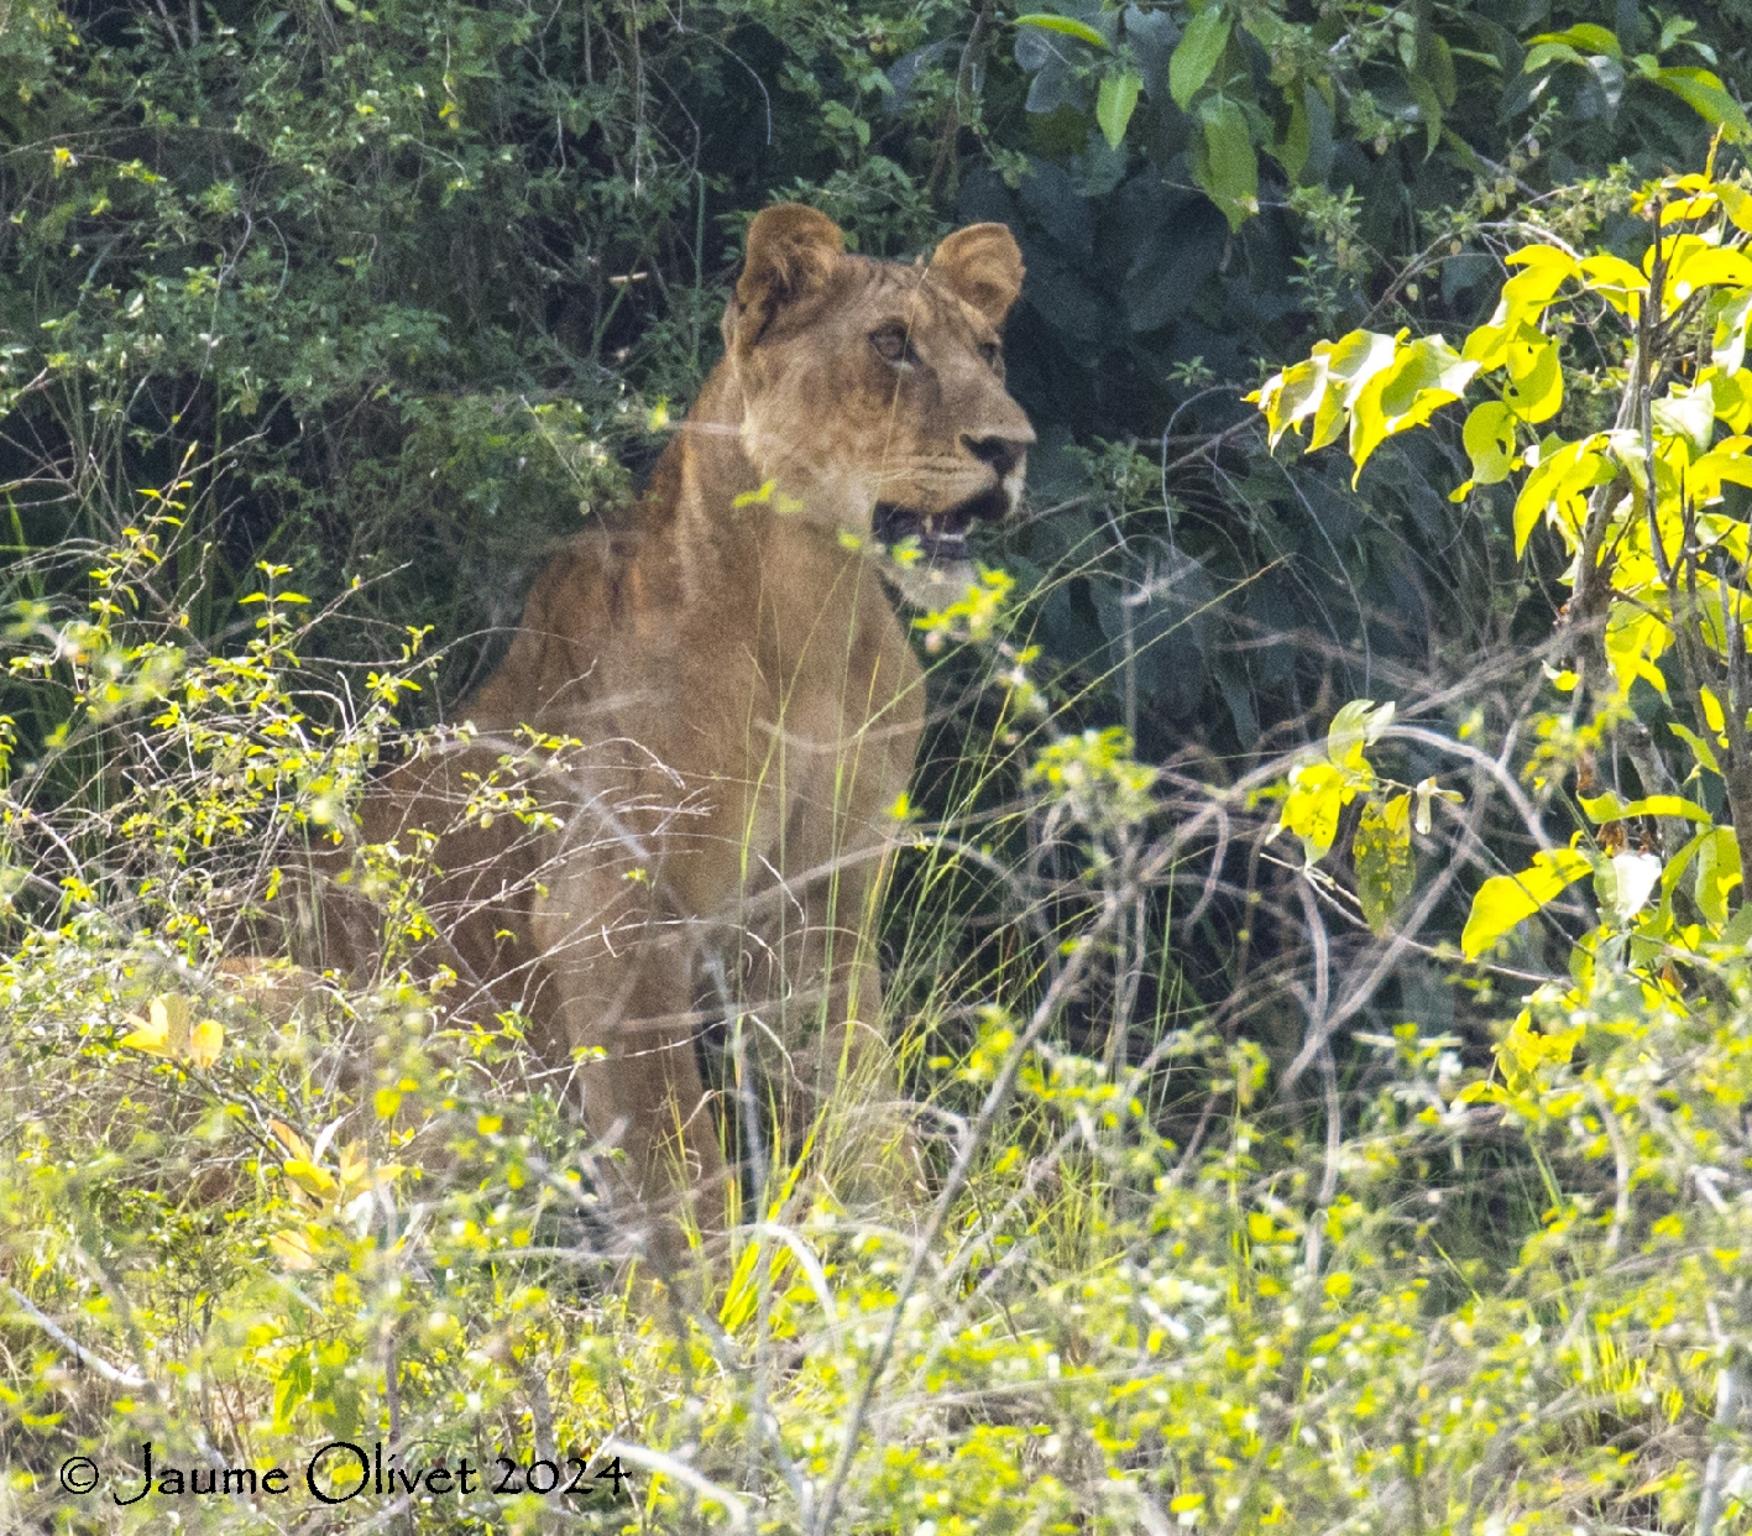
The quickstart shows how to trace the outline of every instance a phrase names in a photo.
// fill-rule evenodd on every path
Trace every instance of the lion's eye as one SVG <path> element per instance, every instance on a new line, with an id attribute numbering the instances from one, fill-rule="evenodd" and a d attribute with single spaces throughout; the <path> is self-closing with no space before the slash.
<path id="1" fill-rule="evenodd" d="M 978 349 L 980 357 L 993 369 L 1000 369 L 1002 362 L 1002 350 L 999 344 L 995 342 L 987 342 L 980 344 Z"/>
<path id="2" fill-rule="evenodd" d="M 890 363 L 899 363 L 913 360 L 913 352 L 905 328 L 898 325 L 887 325 L 870 334 L 871 343 L 880 356 Z"/>

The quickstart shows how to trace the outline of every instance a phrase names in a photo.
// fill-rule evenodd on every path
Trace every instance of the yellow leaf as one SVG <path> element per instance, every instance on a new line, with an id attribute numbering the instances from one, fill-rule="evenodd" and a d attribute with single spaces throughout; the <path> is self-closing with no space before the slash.
<path id="1" fill-rule="evenodd" d="M 1286 430 L 1299 429 L 1301 423 L 1318 408 L 1323 398 L 1328 380 L 1325 359 L 1318 355 L 1280 371 L 1247 398 L 1258 405 L 1268 421 L 1268 442 L 1274 447 Z"/>
<path id="2" fill-rule="evenodd" d="M 1402 793 L 1380 807 L 1372 802 L 1364 806 L 1352 845 L 1358 897 L 1367 924 L 1377 936 L 1385 936 L 1412 889 L 1415 873 L 1411 843 L 1410 796 Z"/>
<path id="3" fill-rule="evenodd" d="M 202 1069 L 209 1067 L 217 1060 L 223 1041 L 223 1028 L 213 1019 L 194 1020 L 191 1000 L 179 994 L 171 993 L 150 1000 L 146 1020 L 119 1042 L 125 1047 L 164 1057 Z"/>
<path id="4" fill-rule="evenodd" d="M 1336 837 L 1341 810 L 1356 794 L 1342 770 L 1329 762 L 1316 761 L 1297 766 L 1289 775 L 1290 790 L 1280 812 L 1280 824 L 1302 839 L 1308 863 L 1315 863 L 1329 851 Z"/>
<path id="5" fill-rule="evenodd" d="M 1752 258 L 1740 251 L 1721 248 L 1692 235 L 1684 235 L 1666 245 L 1666 249 L 1673 252 L 1667 274 L 1667 308 L 1670 313 L 1700 288 L 1708 286 L 1752 287 Z M 1652 245 L 1645 257 L 1645 268 L 1651 265 L 1655 249 Z"/>
<path id="6" fill-rule="evenodd" d="M 1391 365 L 1406 332 L 1393 335 L 1356 330 L 1334 341 L 1317 342 L 1307 359 L 1277 373 L 1247 398 L 1266 416 L 1270 441 L 1275 444 L 1286 430 L 1300 431 L 1311 415 L 1312 428 L 1307 450 L 1310 454 L 1336 440 L 1362 390 L 1377 373 Z"/>
<path id="7" fill-rule="evenodd" d="M 1545 1066 L 1568 1064 L 1584 1033 L 1584 1026 L 1580 1025 L 1548 1033 L 1534 1028 L 1529 1010 L 1523 1010 L 1514 1022 L 1497 1052 L 1511 1086 L 1517 1086 Z"/>
<path id="8" fill-rule="evenodd" d="M 1508 328 L 1499 318 L 1477 328 L 1468 335 L 1462 346 L 1461 355 L 1465 360 L 1476 363 L 1481 373 L 1488 374 L 1501 368 L 1506 360 L 1508 340 Z"/>
<path id="9" fill-rule="evenodd" d="M 1492 877 L 1483 883 L 1476 895 L 1461 938 L 1461 950 L 1468 959 L 1476 959 L 1528 917 L 1543 909 L 1573 882 L 1590 871 L 1592 866 L 1586 856 L 1571 848 L 1537 852 L 1531 866 L 1517 874 Z"/>
<path id="10" fill-rule="evenodd" d="M 160 1056 L 172 1056 L 174 1052 L 169 1011 L 161 999 L 154 999 L 149 1005 L 147 1020 L 141 1022 L 140 1026 L 124 1037 L 120 1043 L 125 1047 Z"/>
<path id="11" fill-rule="evenodd" d="M 299 1133 L 283 1121 L 276 1118 L 269 1121 L 269 1130 L 287 1151 L 297 1158 L 310 1159 L 310 1149 Z"/>
<path id="12" fill-rule="evenodd" d="M 1438 334 L 1402 346 L 1390 365 L 1375 372 L 1359 392 L 1352 408 L 1350 450 L 1354 464 L 1353 487 L 1368 459 L 1387 437 L 1427 423 L 1438 408 L 1458 399 L 1478 369 L 1477 363 L 1464 359 Z"/>
<path id="13" fill-rule="evenodd" d="M 1707 825 L 1713 823 L 1713 819 L 1707 811 L 1692 801 L 1676 795 L 1666 794 L 1645 797 L 1625 803 L 1612 791 L 1596 796 L 1578 796 L 1581 807 L 1591 820 L 1597 823 L 1640 816 L 1677 817 Z"/>
<path id="14" fill-rule="evenodd" d="M 203 1069 L 210 1068 L 217 1060 L 221 1052 L 224 1036 L 223 1029 L 218 1021 L 209 1018 L 199 1021 L 192 1030 L 187 1049 L 187 1059 L 193 1066 Z"/>
<path id="15" fill-rule="evenodd" d="M 1471 461 L 1472 479 L 1476 484 L 1487 485 L 1498 483 L 1507 478 L 1513 467 L 1516 447 L 1515 414 L 1508 405 L 1498 401 L 1486 401 L 1474 408 L 1467 417 L 1462 434 L 1463 445 Z"/>
<path id="16" fill-rule="evenodd" d="M 1627 693 L 1632 683 L 1639 678 L 1646 681 L 1664 697 L 1668 694 L 1664 673 L 1655 665 L 1672 640 L 1673 632 L 1669 624 L 1657 614 L 1644 612 L 1627 603 L 1619 603 L 1610 611 L 1604 639 L 1604 651 L 1622 693 Z"/>
<path id="17" fill-rule="evenodd" d="M 1510 383 L 1504 388 L 1503 400 L 1520 419 L 1531 424 L 1542 422 L 1557 414 L 1563 400 L 1563 384 L 1559 356 L 1555 343 L 1534 327 L 1524 326 L 1508 346 L 1505 360 Z"/>
<path id="18" fill-rule="evenodd" d="M 1580 272 L 1587 289 L 1600 295 L 1612 308 L 1633 321 L 1637 318 L 1646 281 L 1643 273 L 1628 261 L 1608 252 L 1585 257 L 1580 264 Z"/>
<path id="19" fill-rule="evenodd" d="M 1604 438 L 1599 433 L 1570 443 L 1561 444 L 1543 457 L 1524 482 L 1513 511 L 1516 556 L 1522 555 L 1532 531 L 1542 516 L 1554 511 L 1570 528 L 1580 529 L 1585 508 L 1583 498 L 1594 486 L 1612 480 L 1614 473 L 1609 461 L 1595 449 Z"/>
<path id="20" fill-rule="evenodd" d="M 1719 745 L 1726 745 L 1725 730 L 1725 713 L 1719 698 L 1712 689 L 1705 685 L 1700 685 L 1698 690 L 1700 704 L 1707 724 L 1710 730 L 1717 735 Z"/>
<path id="21" fill-rule="evenodd" d="M 291 1158 L 282 1162 L 281 1170 L 285 1177 L 307 1193 L 318 1198 L 325 1198 L 335 1192 L 338 1186 L 334 1177 L 318 1165 L 303 1158 Z"/>
<path id="22" fill-rule="evenodd" d="M 732 501 L 733 508 L 738 509 L 753 505 L 769 503 L 776 489 L 776 481 L 768 480 L 756 489 L 738 494 Z"/>
<path id="23" fill-rule="evenodd" d="M 1752 487 L 1752 456 L 1747 453 L 1747 439 L 1737 436 L 1724 440 L 1695 460 L 1687 474 L 1687 489 L 1698 502 L 1707 504 L 1720 500 L 1722 484 L 1729 483 Z"/>
<path id="24" fill-rule="evenodd" d="M 1713 415 L 1727 427 L 1730 433 L 1743 433 L 1752 422 L 1752 377 L 1744 368 L 1726 369 L 1712 365 L 1698 375 L 1695 388 L 1698 393 L 1708 392 Z M 1743 443 L 1736 451 L 1736 455 L 1744 455 Z M 1746 469 L 1743 460 L 1737 468 Z"/>
<path id="25" fill-rule="evenodd" d="M 1530 284 L 1549 292 L 1555 292 L 1567 278 L 1577 270 L 1577 260 L 1562 248 L 1548 243 L 1538 242 L 1519 249 L 1505 257 L 1505 265 L 1517 269 L 1517 276 L 1509 281 Z"/>
<path id="26" fill-rule="evenodd" d="M 318 1262 L 314 1241 L 305 1229 L 289 1228 L 271 1235 L 268 1240 L 269 1251 L 280 1261 L 283 1268 L 294 1271 L 307 1271 L 316 1267 Z"/>

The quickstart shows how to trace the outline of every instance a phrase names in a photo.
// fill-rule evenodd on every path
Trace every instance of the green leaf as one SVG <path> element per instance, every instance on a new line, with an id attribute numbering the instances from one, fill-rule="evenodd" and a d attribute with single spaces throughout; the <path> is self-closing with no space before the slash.
<path id="1" fill-rule="evenodd" d="M 1752 137 L 1752 123 L 1740 105 L 1726 90 L 1719 76 L 1708 70 L 1686 67 L 1669 67 L 1655 70 L 1647 76 L 1652 82 L 1683 100 L 1711 125 L 1722 127 L 1731 141 L 1743 142 Z"/>
<path id="2" fill-rule="evenodd" d="M 1616 60 L 1622 58 L 1622 48 L 1616 35 L 1605 27 L 1589 23 L 1579 23 L 1562 31 L 1539 34 L 1527 40 L 1527 45 L 1530 49 L 1543 45 L 1566 45 L 1590 54 L 1604 54 Z"/>
<path id="3" fill-rule="evenodd" d="M 1415 865 L 1412 850 L 1409 794 L 1401 794 L 1382 804 L 1371 801 L 1361 811 L 1352 846 L 1358 893 L 1365 919 L 1376 936 L 1384 936 L 1411 893 L 1415 880 Z"/>
<path id="4" fill-rule="evenodd" d="M 1104 76 L 1097 91 L 1096 118 L 1110 148 L 1118 150 L 1123 142 L 1128 124 L 1138 102 L 1143 81 L 1141 73 L 1133 68 Z"/>
<path id="5" fill-rule="evenodd" d="M 1528 50 L 1523 66 L 1523 73 L 1537 73 L 1554 63 L 1569 63 L 1586 68 L 1587 57 L 1570 45 L 1556 42 L 1543 42 L 1535 45 Z"/>
<path id="6" fill-rule="evenodd" d="M 1742 233 L 1752 233 L 1752 193 L 1732 182 L 1716 182 L 1714 190 L 1730 220 Z"/>
<path id="7" fill-rule="evenodd" d="M 1282 140 L 1273 152 L 1290 180 L 1295 183 L 1308 160 L 1311 142 L 1309 117 L 1302 91 L 1286 88 L 1285 95 L 1289 108 L 1288 120 Z"/>
<path id="8" fill-rule="evenodd" d="M 1433 84 L 1418 76 L 1411 76 L 1407 83 L 1413 99 L 1417 106 L 1426 134 L 1426 159 L 1434 152 L 1439 142 L 1444 119 L 1443 108 Z"/>
<path id="9" fill-rule="evenodd" d="M 1220 96 L 1208 99 L 1200 109 L 1204 130 L 1204 176 L 1199 180 L 1228 220 L 1231 230 L 1237 230 L 1247 218 L 1258 212 L 1258 161 L 1248 130 L 1245 114 L 1238 103 Z"/>
<path id="10" fill-rule="evenodd" d="M 1092 27 L 1081 21 L 1068 17 L 1047 13 L 1031 13 L 1014 18 L 1014 24 L 1064 34 L 1104 50 L 1109 46 L 1105 38 Z"/>
<path id="11" fill-rule="evenodd" d="M 1593 868 L 1586 856 L 1569 848 L 1536 853 L 1532 865 L 1518 874 L 1490 877 L 1475 896 L 1461 939 L 1461 950 L 1468 959 L 1477 959 L 1516 926 L 1551 903 L 1562 891 Z"/>
<path id="12" fill-rule="evenodd" d="M 1424 63 L 1424 68 L 1440 104 L 1445 108 L 1452 106 L 1458 95 L 1457 79 L 1454 63 L 1454 53 L 1449 44 L 1438 33 L 1430 32 L 1427 36 L 1427 51 Z"/>
<path id="13" fill-rule="evenodd" d="M 1752 941 L 1752 902 L 1743 902 L 1732 917 L 1723 927 L 1719 936 L 1722 943 L 1743 949 Z"/>
<path id="14" fill-rule="evenodd" d="M 1170 59 L 1169 74 L 1170 93 L 1175 105 L 1185 112 L 1196 93 L 1207 81 L 1226 48 L 1232 24 L 1220 5 L 1212 5 L 1190 20 Z"/>

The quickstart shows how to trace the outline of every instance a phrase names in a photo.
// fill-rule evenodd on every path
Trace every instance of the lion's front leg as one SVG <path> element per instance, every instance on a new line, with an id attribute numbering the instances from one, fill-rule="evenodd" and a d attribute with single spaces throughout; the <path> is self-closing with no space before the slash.
<path id="1" fill-rule="evenodd" d="M 900 1080 L 896 1052 L 885 1009 L 876 945 L 876 926 L 885 867 L 872 853 L 802 890 L 771 893 L 782 897 L 777 914 L 759 926 L 762 963 L 753 968 L 770 986 L 763 1019 L 775 1034 L 776 1085 L 792 1153 L 813 1138 L 818 1166 L 827 1185 L 849 1204 L 913 1193 L 923 1185 L 922 1162 Z"/>
<path id="2" fill-rule="evenodd" d="M 729 1177 L 695 1051 L 701 1022 L 691 1010 L 691 937 L 685 926 L 665 911 L 646 880 L 631 879 L 599 850 L 575 850 L 562 856 L 535 905 L 535 929 L 548 979 L 540 1052 L 549 1065 L 568 1074 L 568 1097 L 579 1104 L 592 1135 L 614 1152 L 621 1192 L 636 1220 L 648 1220 L 659 1260 L 679 1261 L 687 1229 L 716 1234 L 725 1227 Z"/>

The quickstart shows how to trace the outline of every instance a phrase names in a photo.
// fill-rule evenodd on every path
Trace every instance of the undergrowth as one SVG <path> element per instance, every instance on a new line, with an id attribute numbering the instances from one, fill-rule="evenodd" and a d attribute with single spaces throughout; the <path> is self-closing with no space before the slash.
<path id="1" fill-rule="evenodd" d="M 25 598 L 11 612 L 12 678 L 37 711 L 6 762 L 3 1219 L 6 1519 L 21 1528 L 159 1530 L 168 1514 L 225 1531 L 407 1519 L 418 1529 L 579 1529 L 942 1532 L 1668 1529 L 1694 1499 L 1712 1411 L 1707 1334 L 1737 1216 L 1651 1217 L 1636 1173 L 1605 1178 L 1571 1111 L 1552 1110 L 1530 1144 L 1463 1090 L 1481 1074 L 1458 1037 L 1405 1024 L 1311 1068 L 1312 1097 L 1274 1093 L 1289 1067 L 1179 985 L 1171 956 L 1139 949 L 1149 902 L 1199 902 L 1221 839 L 1266 843 L 1299 757 L 1264 760 L 1230 784 L 1198 784 L 1136 762 L 1122 733 L 1074 728 L 1074 702 L 1026 641 L 1030 601 L 995 577 L 962 608 L 924 621 L 943 658 L 980 658 L 987 698 L 940 808 L 896 807 L 904 914 L 888 926 L 889 998 L 933 1172 L 933 1199 L 917 1209 L 843 1210 L 816 1173 L 834 1149 L 775 1146 L 754 1101 L 741 1220 L 702 1294 L 652 1283 L 601 1190 L 601 1159 L 529 1064 L 516 1014 L 494 1014 L 404 966 L 320 978 L 282 962 L 310 849 L 345 840 L 365 776 L 392 747 L 395 704 L 426 675 L 429 636 L 410 631 L 380 664 L 339 670 L 320 656 L 348 607 L 305 602 L 289 570 L 265 562 L 217 645 L 187 635 L 187 586 L 166 581 L 186 522 L 173 481 L 118 546 L 57 551 L 86 569 L 86 606 Z M 1630 1086 L 1656 1060 L 1704 1087 L 1745 1070 L 1735 1038 L 1646 1014 L 1589 1068 L 1616 1094 L 1607 1141 L 1639 1136 Z M 392 864 L 383 921 L 418 928 L 421 870 Z M 528 817 L 509 757 L 491 804 Z M 249 1474 L 260 1492 L 196 1493 L 202 1478 Z M 346 1496 L 380 1444 L 393 1474 Z M 61 1472 L 86 1456 L 98 1487 L 70 1494 Z M 828 1106 L 821 1135 L 857 1122 L 856 1102 Z"/>

